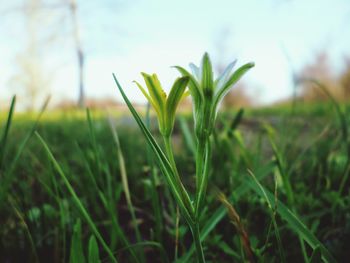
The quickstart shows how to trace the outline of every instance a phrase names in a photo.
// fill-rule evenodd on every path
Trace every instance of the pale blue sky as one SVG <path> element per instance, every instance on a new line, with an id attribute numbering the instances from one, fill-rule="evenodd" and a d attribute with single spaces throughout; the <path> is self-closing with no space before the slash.
<path id="1" fill-rule="evenodd" d="M 253 60 L 257 65 L 243 80 L 250 94 L 259 101 L 264 103 L 283 98 L 291 94 L 292 89 L 290 71 L 283 49 L 287 51 L 295 68 L 299 69 L 305 64 L 312 61 L 317 53 L 323 50 L 329 53 L 335 72 L 342 69 L 344 55 L 350 56 L 350 0 L 258 0 L 236 1 L 231 0 L 201 1 L 180 0 L 176 1 L 157 0 L 113 1 L 86 1 L 79 1 L 79 15 L 87 58 L 86 93 L 88 97 L 108 97 L 120 99 L 112 80 L 111 72 L 115 72 L 131 98 L 136 101 L 144 101 L 141 95 L 131 82 L 136 79 L 141 81 L 139 72 L 158 73 L 163 86 L 169 86 L 178 73 L 169 67 L 173 65 L 187 66 L 190 61 L 198 64 L 203 53 L 208 50 L 214 64 L 227 63 L 237 58 L 239 65 Z M 43 90 L 42 94 L 51 93 L 56 101 L 62 98 L 76 98 L 78 94 L 75 65 L 75 59 L 69 35 L 63 35 L 56 44 L 52 44 L 45 52 L 45 68 L 49 74 L 54 73 L 49 90 Z M 0 86 L 0 103 L 11 96 L 12 92 L 9 80 L 16 70 L 14 62 L 16 53 L 24 48 L 26 39 L 23 22 L 19 15 L 11 15 L 1 19 L 0 29 L 2 37 L 0 44 L 1 67 Z M 48 33 L 56 27 L 46 27 Z M 62 24 L 63 32 L 67 26 L 67 22 Z M 50 11 L 53 17 L 58 11 Z"/>

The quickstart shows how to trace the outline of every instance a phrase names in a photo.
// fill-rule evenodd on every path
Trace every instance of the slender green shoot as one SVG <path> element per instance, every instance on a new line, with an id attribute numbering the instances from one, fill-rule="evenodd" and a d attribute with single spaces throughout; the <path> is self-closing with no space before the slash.
<path id="1" fill-rule="evenodd" d="M 48 146 L 42 137 L 36 132 L 35 133 L 36 135 L 39 140 L 43 146 L 51 162 L 52 162 L 55 169 L 58 173 L 63 181 L 69 192 L 72 196 L 75 203 L 82 214 L 84 218 L 87 222 L 92 231 L 99 241 L 106 252 L 108 254 L 111 261 L 116 263 L 117 261 L 112 252 L 104 240 L 90 216 L 88 212 L 85 208 L 65 175 L 62 169 L 51 152 Z"/>

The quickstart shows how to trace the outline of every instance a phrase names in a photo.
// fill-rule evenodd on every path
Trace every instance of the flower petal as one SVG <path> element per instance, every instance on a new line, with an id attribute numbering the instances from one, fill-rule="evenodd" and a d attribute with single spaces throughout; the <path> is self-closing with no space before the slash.
<path id="1" fill-rule="evenodd" d="M 195 63 L 190 63 L 189 65 L 191 69 L 192 73 L 197 79 L 198 82 L 200 82 L 200 71 L 199 67 L 194 64 Z"/>
<path id="2" fill-rule="evenodd" d="M 221 75 L 215 80 L 215 84 L 216 92 L 219 88 L 220 90 L 224 84 L 228 79 L 231 72 L 237 61 L 236 59 L 235 61 L 231 62 L 225 69 Z"/>
<path id="3" fill-rule="evenodd" d="M 221 88 L 217 90 L 214 101 L 214 109 L 217 110 L 218 105 L 230 89 L 246 72 L 253 67 L 254 67 L 254 63 L 250 62 L 252 63 L 248 63 L 242 66 L 233 73 L 231 75 Z"/>
<path id="4" fill-rule="evenodd" d="M 190 74 L 187 70 L 182 67 L 178 66 L 173 66 L 183 75 L 181 76 L 186 76 L 190 78 L 188 85 L 191 95 L 193 99 L 194 104 L 198 106 L 195 107 L 199 107 L 200 104 L 203 98 L 203 94 L 199 86 L 199 84 L 192 74 Z"/>
<path id="5" fill-rule="evenodd" d="M 166 109 L 167 123 L 168 127 L 172 130 L 174 124 L 175 118 L 175 114 L 177 107 L 179 103 L 183 97 L 184 93 L 189 81 L 189 77 L 180 77 L 182 78 L 177 78 L 172 87 L 170 91 L 169 96 L 166 102 Z"/>
<path id="6" fill-rule="evenodd" d="M 213 71 L 212 66 L 208 53 L 206 52 L 203 57 L 202 60 L 200 71 L 201 83 L 202 89 L 203 87 L 204 94 L 212 94 L 214 89 L 213 75 Z"/>
<path id="7" fill-rule="evenodd" d="M 144 78 L 145 82 L 149 92 L 150 96 L 152 99 L 154 104 L 158 105 L 159 110 L 162 112 L 164 109 L 165 105 L 166 97 L 165 93 L 160 85 L 160 83 L 158 79 L 154 73 L 152 77 L 151 75 L 145 73 L 141 73 Z"/>

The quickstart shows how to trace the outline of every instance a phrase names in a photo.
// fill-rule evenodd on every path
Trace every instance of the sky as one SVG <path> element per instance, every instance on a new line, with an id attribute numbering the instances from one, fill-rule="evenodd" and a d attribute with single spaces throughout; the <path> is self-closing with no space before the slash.
<path id="1" fill-rule="evenodd" d="M 140 72 L 157 73 L 164 88 L 168 90 L 172 82 L 179 74 L 170 66 L 179 65 L 186 67 L 191 61 L 198 65 L 204 52 L 208 52 L 215 67 L 238 60 L 238 66 L 251 61 L 255 62 L 255 68 L 248 72 L 241 81 L 253 99 L 262 104 L 270 103 L 288 97 L 292 92 L 291 69 L 298 71 L 305 65 L 312 62 L 317 53 L 324 51 L 328 52 L 334 72 L 341 71 L 344 61 L 344 56 L 350 56 L 350 0 L 248 0 L 244 1 L 226 0 L 207 1 L 187 0 L 170 1 L 166 0 L 139 0 L 129 1 L 115 0 L 88 1 L 78 0 L 78 16 L 84 50 L 86 54 L 86 95 L 90 98 L 109 98 L 121 100 L 112 78 L 112 71 L 116 74 L 129 97 L 136 102 L 145 102 L 143 96 L 131 81 L 136 80 L 142 82 Z M 40 47 L 44 75 L 49 76 L 50 85 L 39 92 L 42 97 L 51 93 L 54 103 L 64 99 L 76 100 L 78 96 L 78 84 L 74 46 L 70 33 L 71 27 L 64 8 L 58 8 L 43 11 L 45 19 L 41 23 L 40 32 L 44 39 L 52 39 Z M 14 89 L 13 78 L 18 72 L 18 56 L 24 52 L 28 43 L 28 25 L 22 12 L 15 9 L 33 0 L 17 0 L 10 3 L 0 1 L 0 58 L 0 103 L 8 102 L 14 93 L 20 92 L 18 86 Z"/>

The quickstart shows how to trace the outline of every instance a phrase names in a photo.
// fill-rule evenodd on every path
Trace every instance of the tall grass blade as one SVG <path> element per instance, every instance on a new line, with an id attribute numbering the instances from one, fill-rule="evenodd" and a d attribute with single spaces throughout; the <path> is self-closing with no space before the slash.
<path id="1" fill-rule="evenodd" d="M 125 94 L 117 79 L 113 73 L 114 79 L 120 92 L 130 111 L 134 117 L 141 130 L 145 137 L 147 142 L 150 146 L 156 158 L 156 160 L 161 170 L 165 177 L 173 195 L 177 203 L 181 209 L 183 215 L 187 222 L 192 225 L 194 224 L 194 213 L 190 198 L 187 192 L 182 184 L 177 184 L 173 170 L 169 162 L 159 146 L 141 119 L 129 100 Z"/>
<path id="2" fill-rule="evenodd" d="M 3 131 L 0 143 L 0 173 L 3 167 L 3 163 L 5 155 L 5 151 L 7 142 L 7 139 L 11 125 L 13 117 L 16 101 L 16 97 L 15 95 L 12 99 L 9 111 L 7 120 Z M 0 174 L 1 176 L 1 172 Z"/>
<path id="3" fill-rule="evenodd" d="M 337 262 L 330 253 L 327 249 L 317 238 L 305 225 L 299 218 L 280 201 L 277 201 L 277 212 L 282 218 L 288 222 L 288 226 L 293 230 L 307 242 L 311 247 L 311 248 L 315 249 L 319 247 L 322 253 L 322 259 L 326 262 L 333 263 Z M 250 179 L 251 180 L 246 180 L 247 185 L 259 195 L 262 197 L 267 198 L 272 206 L 275 206 L 275 197 L 270 191 L 263 187 L 264 192 L 260 187 L 254 180 Z"/>
<path id="4" fill-rule="evenodd" d="M 276 195 L 274 195 L 274 199 L 275 203 L 273 207 L 263 187 L 259 182 L 255 175 L 249 170 L 248 171 L 248 172 L 252 177 L 257 186 L 259 187 L 268 205 L 270 212 L 271 217 L 275 232 L 275 234 L 278 246 L 278 250 L 280 255 L 280 258 L 281 262 L 286 262 L 286 258 L 284 252 L 280 235 L 276 219 L 274 209 L 278 209 L 276 201 Z"/>
<path id="5" fill-rule="evenodd" d="M 81 222 L 80 219 L 77 219 L 77 221 L 74 226 L 73 229 L 73 233 L 71 243 L 70 258 L 69 263 L 84 263 L 86 262 L 83 249 L 82 238 Z"/>
<path id="6" fill-rule="evenodd" d="M 213 212 L 211 217 L 206 221 L 204 226 L 201 232 L 201 240 L 203 240 L 208 237 L 208 236 L 215 228 L 220 221 L 226 216 L 227 210 L 223 205 Z M 235 200 L 239 200 L 239 198 L 248 192 L 250 188 L 247 184 L 243 183 L 236 188 L 228 199 L 231 203 Z M 260 168 L 257 173 L 259 179 L 263 179 L 269 174 L 270 174 L 276 165 L 272 162 Z M 191 257 L 195 251 L 194 244 L 187 251 L 187 253 L 176 261 L 178 263 L 185 263 L 189 262 Z"/>
<path id="7" fill-rule="evenodd" d="M 99 250 L 98 245 L 96 239 L 94 235 L 91 235 L 90 240 L 89 238 L 88 253 L 88 263 L 100 263 L 101 261 L 100 262 Z"/>
<path id="8" fill-rule="evenodd" d="M 147 162 L 150 170 L 151 180 L 151 188 L 152 192 L 151 196 L 152 202 L 152 206 L 154 211 L 155 217 L 155 225 L 156 223 L 155 229 L 156 239 L 161 245 L 163 242 L 162 234 L 163 228 L 162 216 L 161 211 L 162 207 L 159 195 L 157 189 L 158 185 L 160 182 L 160 180 L 157 173 L 157 169 L 154 162 L 151 149 L 149 145 L 147 145 Z M 145 122 L 148 129 L 150 129 L 151 122 L 150 113 L 150 104 L 148 104 L 147 107 Z"/>
<path id="9" fill-rule="evenodd" d="M 95 224 L 91 218 L 88 212 L 83 205 L 67 178 L 62 169 L 51 152 L 48 146 L 42 137 L 36 132 L 35 133 L 36 135 L 39 140 L 43 146 L 51 162 L 52 162 L 55 169 L 56 170 L 63 181 L 68 190 L 72 197 L 74 202 L 88 224 L 92 231 L 99 241 L 106 252 L 109 256 L 111 262 L 117 262 L 117 260 L 114 256 L 113 253 L 108 246 L 104 240 L 102 236 L 98 230 Z"/>
<path id="10" fill-rule="evenodd" d="M 26 146 L 33 135 L 37 128 L 42 115 L 45 111 L 50 100 L 50 97 L 47 97 L 47 98 L 42 106 L 36 119 L 34 123 L 30 129 L 21 143 L 17 151 L 16 152 L 15 156 L 11 161 L 5 172 L 4 170 L 2 181 L 0 197 L 0 201 L 1 201 L 3 197 L 7 192 L 10 186 L 12 181 L 16 179 L 14 176 L 12 176 L 17 164 L 18 163 L 23 152 Z M 1 171 L 1 165 L 0 167 L 0 173 Z"/>
<path id="11" fill-rule="evenodd" d="M 185 140 L 186 145 L 193 155 L 194 157 L 196 153 L 196 143 L 194 138 L 190 131 L 190 130 L 185 118 L 181 116 L 179 119 L 180 127 Z"/>
<path id="12" fill-rule="evenodd" d="M 121 147 L 119 139 L 115 125 L 110 116 L 109 120 L 109 124 L 117 150 L 117 155 L 119 163 L 120 171 L 122 182 L 128 208 L 131 215 L 132 221 L 133 226 L 135 230 L 137 242 L 142 242 L 141 234 L 139 229 L 137 220 L 134 207 L 131 198 L 129 187 L 128 178 L 123 154 L 121 148 Z M 141 254 L 142 262 L 145 262 L 145 256 L 143 251 L 141 251 Z"/>

